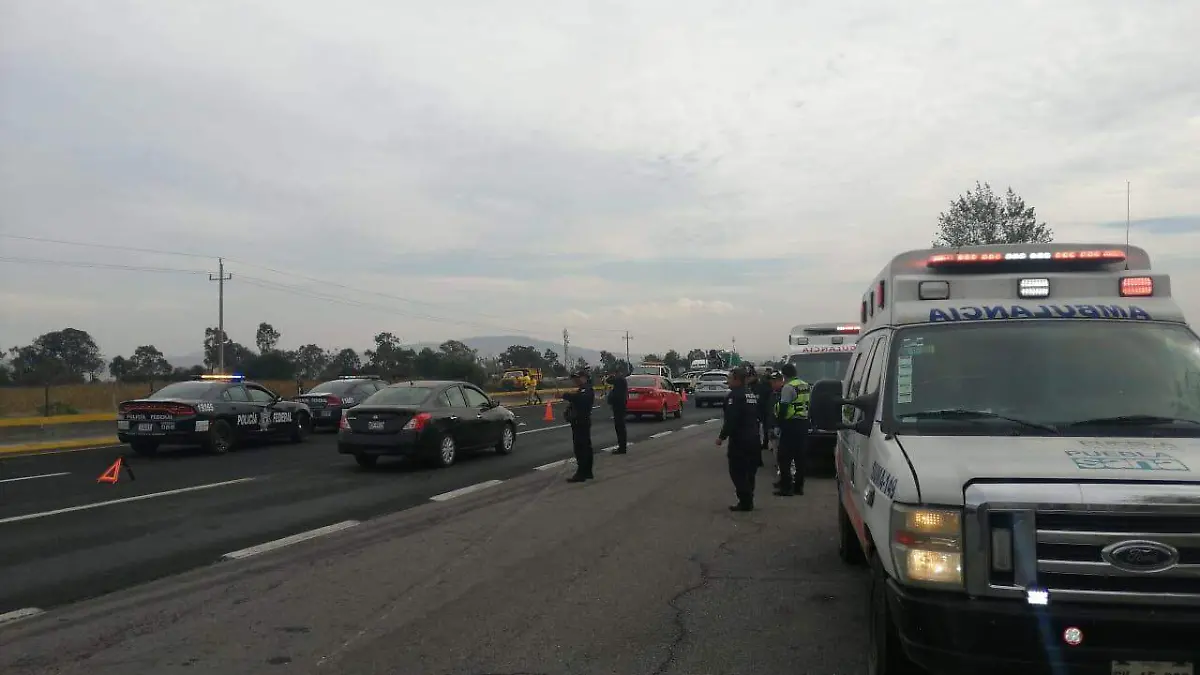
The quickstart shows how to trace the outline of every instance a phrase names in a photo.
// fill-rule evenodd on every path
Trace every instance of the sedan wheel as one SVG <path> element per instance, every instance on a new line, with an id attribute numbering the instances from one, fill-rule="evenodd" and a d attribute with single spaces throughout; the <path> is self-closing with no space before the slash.
<path id="1" fill-rule="evenodd" d="M 449 467 L 456 461 L 456 445 L 452 436 L 447 434 L 442 437 L 439 446 L 439 452 L 437 458 L 438 466 L 445 467 Z"/>
<path id="2" fill-rule="evenodd" d="M 503 455 L 511 454 L 515 441 L 515 433 L 511 424 L 505 423 L 502 432 L 501 437 L 495 448 L 497 453 Z"/>

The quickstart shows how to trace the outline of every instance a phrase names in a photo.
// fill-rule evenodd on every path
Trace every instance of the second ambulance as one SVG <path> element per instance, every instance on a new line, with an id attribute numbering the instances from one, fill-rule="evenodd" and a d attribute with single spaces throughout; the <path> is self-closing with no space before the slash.
<path id="1" fill-rule="evenodd" d="M 1038 674 L 1195 675 L 1200 651 L 1200 342 L 1172 297 L 1169 276 L 1153 271 L 1143 248 L 1045 243 L 909 251 L 894 258 L 873 280 L 860 305 L 862 334 L 845 380 L 816 382 L 811 399 L 812 422 L 820 428 L 837 428 L 840 552 L 845 561 L 869 565 L 869 619 L 863 642 L 872 673 Z"/>

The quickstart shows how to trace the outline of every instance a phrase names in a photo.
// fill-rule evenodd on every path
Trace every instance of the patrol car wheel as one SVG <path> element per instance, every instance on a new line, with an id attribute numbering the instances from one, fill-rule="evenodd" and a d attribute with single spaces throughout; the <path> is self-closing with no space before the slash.
<path id="1" fill-rule="evenodd" d="M 872 557 L 870 584 L 868 596 L 868 645 L 867 658 L 869 675 L 920 675 L 924 672 L 910 661 L 904 652 L 896 629 L 888 610 L 886 591 L 886 574 L 877 557 Z"/>
<path id="2" fill-rule="evenodd" d="M 302 443 L 311 429 L 311 422 L 308 415 L 304 413 L 300 413 L 294 416 L 293 426 L 289 438 L 292 443 Z"/>
<path id="3" fill-rule="evenodd" d="M 225 454 L 232 450 L 234 445 L 234 439 L 233 430 L 225 420 L 216 420 L 211 424 L 208 436 L 205 442 L 205 449 L 209 452 L 215 454 Z"/>
<path id="4" fill-rule="evenodd" d="M 511 453 L 515 442 L 515 432 L 511 423 L 505 423 L 502 432 L 501 436 L 495 448 L 497 454 L 506 455 Z"/>
<path id="5" fill-rule="evenodd" d="M 846 564 L 858 566 L 864 562 L 864 557 L 861 545 L 844 506 L 839 500 L 838 512 L 839 534 L 839 556 Z"/>
<path id="6" fill-rule="evenodd" d="M 453 465 L 456 459 L 456 445 L 454 439 L 451 435 L 446 434 L 439 440 L 439 449 L 435 460 L 438 466 L 445 468 Z"/>

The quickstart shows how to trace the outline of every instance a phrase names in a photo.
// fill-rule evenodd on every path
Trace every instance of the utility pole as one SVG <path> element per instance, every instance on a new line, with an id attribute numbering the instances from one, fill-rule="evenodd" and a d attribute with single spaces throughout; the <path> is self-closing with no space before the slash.
<path id="1" fill-rule="evenodd" d="M 632 339 L 627 330 L 623 338 L 626 346 L 626 363 L 628 367 L 632 368 L 630 353 L 630 340 Z"/>
<path id="2" fill-rule="evenodd" d="M 564 367 L 570 368 L 569 353 L 568 349 L 569 347 L 569 335 L 568 331 L 565 327 L 562 332 L 563 342 L 563 363 Z"/>
<path id="3" fill-rule="evenodd" d="M 232 278 L 232 274 L 225 275 L 223 264 L 223 258 L 218 258 L 219 266 L 217 276 L 209 275 L 209 281 L 218 281 L 219 295 L 219 306 L 218 343 L 218 369 L 219 374 L 225 374 L 225 335 L 223 319 L 224 297 L 224 282 Z"/>

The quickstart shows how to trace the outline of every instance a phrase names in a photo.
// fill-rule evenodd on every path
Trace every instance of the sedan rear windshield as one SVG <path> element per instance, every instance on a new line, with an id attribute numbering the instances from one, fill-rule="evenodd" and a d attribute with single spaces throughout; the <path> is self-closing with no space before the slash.
<path id="1" fill-rule="evenodd" d="M 185 400 L 200 400 L 206 398 L 208 394 L 214 391 L 220 385 L 210 382 L 194 381 L 172 383 L 146 397 L 150 400 L 178 399 Z"/>
<path id="2" fill-rule="evenodd" d="M 634 387 L 653 388 L 658 386 L 658 378 L 653 376 L 637 375 L 627 377 L 627 383 L 628 387 Z"/>
<path id="3" fill-rule="evenodd" d="M 405 386 L 394 386 L 380 390 L 366 399 L 364 405 L 421 405 L 429 398 L 433 390 L 427 387 Z"/>
<path id="4" fill-rule="evenodd" d="M 728 380 L 728 375 L 724 373 L 705 373 L 699 378 L 703 381 L 724 381 Z"/>
<path id="5" fill-rule="evenodd" d="M 316 385 L 305 393 L 307 395 L 328 394 L 341 395 L 348 392 L 361 382 L 353 380 L 335 380 Z"/>

